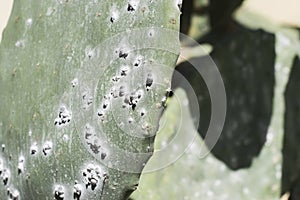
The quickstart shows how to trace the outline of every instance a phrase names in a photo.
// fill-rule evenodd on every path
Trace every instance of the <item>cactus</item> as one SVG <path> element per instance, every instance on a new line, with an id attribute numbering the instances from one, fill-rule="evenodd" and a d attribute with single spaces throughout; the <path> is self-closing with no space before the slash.
<path id="1" fill-rule="evenodd" d="M 150 0 L 146 1 L 134 0 L 125 1 L 117 0 L 106 1 L 90 0 L 67 0 L 45 1 L 24 0 L 14 2 L 13 10 L 4 34 L 0 49 L 0 139 L 1 150 L 0 155 L 0 199 L 53 199 L 57 200 L 70 199 L 100 199 L 111 200 L 126 199 L 136 189 L 141 171 L 150 157 L 153 150 L 153 144 L 164 102 L 161 102 L 170 86 L 170 81 L 179 51 L 178 27 L 180 11 L 176 0 Z"/>

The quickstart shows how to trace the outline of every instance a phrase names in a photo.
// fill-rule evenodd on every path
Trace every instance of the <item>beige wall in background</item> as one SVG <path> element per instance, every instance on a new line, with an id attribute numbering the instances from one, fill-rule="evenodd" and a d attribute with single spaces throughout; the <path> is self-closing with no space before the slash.
<path id="1" fill-rule="evenodd" d="M 1 32 L 0 37 L 0 42 L 2 37 L 2 32 L 4 28 L 5 27 L 11 11 L 13 0 L 0 0 L 0 34 Z"/>
<path id="2" fill-rule="evenodd" d="M 259 14 L 267 18 L 276 23 L 281 24 L 295 26 L 300 27 L 300 0 L 248 0 L 242 5 L 249 10 Z"/>

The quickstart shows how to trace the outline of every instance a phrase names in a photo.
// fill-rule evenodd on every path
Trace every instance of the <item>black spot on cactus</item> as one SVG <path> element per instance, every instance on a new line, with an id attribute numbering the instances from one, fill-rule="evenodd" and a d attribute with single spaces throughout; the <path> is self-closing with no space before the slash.
<path id="1" fill-rule="evenodd" d="M 130 4 L 128 4 L 127 11 L 131 12 L 135 11 L 134 7 Z"/>
<path id="2" fill-rule="evenodd" d="M 101 154 L 101 159 L 104 160 L 106 158 L 107 154 L 103 152 Z"/>
<path id="3" fill-rule="evenodd" d="M 78 200 L 80 200 L 81 194 L 82 194 L 82 190 L 80 186 L 77 182 L 76 180 L 75 183 L 73 191 L 73 199 Z"/>
<path id="4" fill-rule="evenodd" d="M 124 86 L 120 86 L 119 93 L 119 97 L 123 97 L 125 94 L 125 87 Z"/>
<path id="5" fill-rule="evenodd" d="M 146 80 L 146 88 L 148 92 L 153 83 L 153 79 L 152 74 L 149 73 Z"/>
<path id="6" fill-rule="evenodd" d="M 119 52 L 119 58 L 123 58 L 126 59 L 128 57 L 128 53 L 124 52 L 121 50 Z"/>
<path id="7" fill-rule="evenodd" d="M 62 186 L 58 186 L 55 190 L 54 195 L 55 200 L 64 200 L 64 190 Z"/>

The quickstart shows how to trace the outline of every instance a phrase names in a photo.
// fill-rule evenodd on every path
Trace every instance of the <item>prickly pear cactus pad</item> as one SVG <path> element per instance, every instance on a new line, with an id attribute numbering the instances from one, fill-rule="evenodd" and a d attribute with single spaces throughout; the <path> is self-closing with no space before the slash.
<path id="1" fill-rule="evenodd" d="M 125 199 L 136 189 L 141 171 L 153 152 L 153 143 L 159 120 L 164 104 L 166 92 L 170 86 L 170 81 L 179 51 L 178 29 L 180 12 L 177 0 L 112 0 L 108 1 L 98 0 L 67 0 L 45 1 L 23 0 L 14 2 L 13 11 L 4 33 L 0 49 L 0 146 L 0 199 L 45 199 L 66 200 L 95 199 L 112 200 Z"/>

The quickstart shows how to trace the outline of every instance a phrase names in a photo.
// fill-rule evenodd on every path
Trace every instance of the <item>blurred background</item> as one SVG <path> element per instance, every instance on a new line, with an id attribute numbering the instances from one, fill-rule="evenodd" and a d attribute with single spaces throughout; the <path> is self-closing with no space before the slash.
<path id="1" fill-rule="evenodd" d="M 192 46 L 182 38 L 182 51 L 188 54 L 188 61 L 181 60 L 175 69 L 186 78 L 193 88 L 180 90 L 181 84 L 174 81 L 173 88 L 175 94 L 169 101 L 162 120 L 166 122 L 158 134 L 156 142 L 156 150 L 166 148 L 178 134 L 186 134 L 192 132 L 197 132 L 195 141 L 178 160 L 171 165 L 156 172 L 143 174 L 139 188 L 131 198 L 138 200 L 147 199 L 216 199 L 220 200 L 231 199 L 300 199 L 300 126 L 298 125 L 300 117 L 300 85 L 300 39 L 299 35 L 300 19 L 300 2 L 296 0 L 281 1 L 274 0 L 183 0 L 181 23 L 181 32 L 191 37 L 200 43 L 202 47 Z M 204 67 L 209 64 L 209 57 L 215 62 L 222 76 L 225 86 L 227 97 L 227 114 L 224 127 L 220 138 L 210 154 L 203 159 L 199 157 L 211 116 L 211 102 L 205 82 L 190 63 L 192 62 Z M 197 94 L 201 118 L 197 130 L 193 125 L 194 108 L 184 109 L 193 92 Z M 165 158 L 154 156 L 146 166 L 146 170 L 171 157 L 176 150 L 176 146 Z"/>
<path id="2" fill-rule="evenodd" d="M 191 37 L 200 43 L 202 48 L 192 46 L 182 38 L 182 51 L 188 52 L 188 61 L 181 60 L 175 69 L 184 76 L 192 86 L 192 91 L 181 87 L 180 83 L 173 83 L 174 95 L 167 101 L 167 108 L 161 120 L 162 125 L 157 137 L 155 147 L 156 151 L 166 148 L 177 134 L 195 133 L 195 139 L 178 160 L 165 168 L 151 173 L 143 173 L 138 190 L 131 197 L 136 200 L 153 199 L 157 200 L 168 199 L 190 200 L 207 199 L 211 200 L 242 199 L 270 199 L 295 200 L 300 199 L 300 144 L 300 95 L 300 36 L 300 0 L 294 0 L 214 0 L 183 0 L 181 24 L 181 32 Z M 201 76 L 197 75 L 189 60 L 205 66 L 207 58 L 212 58 L 218 67 L 223 79 L 227 95 L 227 115 L 222 135 L 210 154 L 204 158 L 199 158 L 199 153 L 202 148 L 211 113 L 211 103 L 207 88 Z M 193 125 L 193 108 L 189 107 L 188 100 L 193 91 L 196 92 L 200 110 L 201 120 L 197 129 Z M 1 0 L 0 7 L 0 27 L 1 33 L 5 26 L 12 6 L 12 0 Z M 175 147 L 166 157 L 160 157 L 154 156 L 146 166 L 146 171 L 176 153 Z"/>

